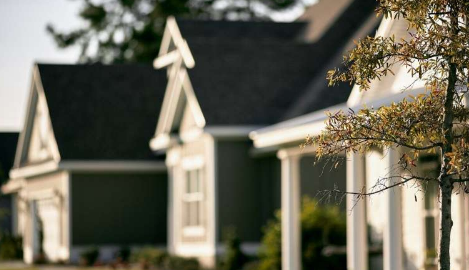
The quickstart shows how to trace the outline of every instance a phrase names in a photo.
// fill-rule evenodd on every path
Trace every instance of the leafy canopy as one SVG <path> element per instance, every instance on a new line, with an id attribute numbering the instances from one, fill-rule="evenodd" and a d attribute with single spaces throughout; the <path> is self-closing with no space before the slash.
<path id="1" fill-rule="evenodd" d="M 332 156 L 344 152 L 366 152 L 373 148 L 385 148 L 401 146 L 409 149 L 410 154 L 404 154 L 401 158 L 400 165 L 406 169 L 409 165 L 416 166 L 418 157 L 423 153 L 440 153 L 441 148 L 450 143 L 451 150 L 444 153 L 450 160 L 447 169 L 450 174 L 465 175 L 469 168 L 466 164 L 469 160 L 469 131 L 467 122 L 468 110 L 464 105 L 464 96 L 467 92 L 469 55 L 469 37 L 466 21 L 469 10 L 469 2 L 453 0 L 424 0 L 420 1 L 400 0 L 381 0 L 377 9 L 378 14 L 383 15 L 385 19 L 404 20 L 408 23 L 408 37 L 398 39 L 394 36 L 384 37 L 368 37 L 357 42 L 357 46 L 344 58 L 345 70 L 334 69 L 328 72 L 327 77 L 331 86 L 341 82 L 355 83 L 363 91 L 368 90 L 373 81 L 379 80 L 388 75 L 394 75 L 392 67 L 405 67 L 412 77 L 425 83 L 426 93 L 415 96 L 410 96 L 400 102 L 378 108 L 366 108 L 356 111 L 329 113 L 324 132 L 320 136 L 313 138 L 307 137 L 306 145 L 317 144 L 317 157 Z M 448 121 L 446 104 L 448 87 L 452 87 L 451 96 L 452 101 L 450 107 L 451 119 Z M 448 138 L 448 128 L 444 128 L 445 120 L 451 125 L 451 136 Z"/>
<path id="2" fill-rule="evenodd" d="M 84 27 L 67 32 L 59 32 L 54 25 L 47 25 L 47 30 L 53 37 L 58 46 L 64 48 L 76 45 L 81 46 L 80 62 L 142 62 L 150 62 L 157 56 L 166 18 L 171 15 L 188 18 L 223 19 L 238 19 L 242 20 L 253 19 L 269 19 L 266 13 L 270 10 L 283 10 L 298 4 L 302 4 L 302 0 L 105 0 L 99 1 L 83 0 L 83 6 L 78 16 L 86 23 Z"/>

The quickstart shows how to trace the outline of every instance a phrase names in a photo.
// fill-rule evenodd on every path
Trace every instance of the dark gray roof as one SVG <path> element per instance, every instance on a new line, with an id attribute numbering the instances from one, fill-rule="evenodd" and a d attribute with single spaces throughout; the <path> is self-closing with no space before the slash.
<path id="1" fill-rule="evenodd" d="M 40 76 L 44 89 L 54 132 L 62 159 L 73 160 L 136 160 L 155 159 L 149 148 L 149 141 L 154 134 L 166 85 L 166 72 L 162 70 L 154 70 L 151 66 L 134 64 L 124 65 L 58 65 L 38 64 Z"/>
<path id="2" fill-rule="evenodd" d="M 180 30 L 187 42 L 196 62 L 195 68 L 188 70 L 194 90 L 208 125 L 268 125 L 304 114 L 345 102 L 350 94 L 351 86 L 347 84 L 332 88 L 327 88 L 326 69 L 341 65 L 341 56 L 345 45 L 349 43 L 354 34 L 371 15 L 376 4 L 374 0 L 355 0 L 338 18 L 324 34 L 320 40 L 314 43 L 304 43 L 298 37 L 304 26 L 300 23 L 292 23 L 291 28 L 296 30 L 290 35 L 281 34 L 287 26 L 281 23 L 205 22 L 201 23 L 184 21 Z M 244 38 L 243 31 L 248 32 Z"/>
<path id="3" fill-rule="evenodd" d="M 192 41 L 212 39 L 238 41 L 248 40 L 281 41 L 301 40 L 304 32 L 308 23 L 304 22 L 281 23 L 262 21 L 219 21 L 199 20 L 177 19 L 177 23 L 183 37 L 190 42 Z"/>
<path id="4" fill-rule="evenodd" d="M 0 182 L 8 178 L 9 172 L 13 165 L 17 144 L 19 134 L 16 132 L 0 132 Z"/>

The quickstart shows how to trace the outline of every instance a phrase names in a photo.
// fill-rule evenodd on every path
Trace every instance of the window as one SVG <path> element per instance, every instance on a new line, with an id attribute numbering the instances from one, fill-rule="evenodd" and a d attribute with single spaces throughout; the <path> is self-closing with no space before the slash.
<path id="1" fill-rule="evenodd" d="M 202 235 L 204 232 L 203 226 L 204 216 L 204 201 L 203 170 L 200 168 L 196 169 L 186 170 L 185 173 L 183 199 L 183 229 L 185 235 L 194 236 Z"/>
<path id="2" fill-rule="evenodd" d="M 438 183 L 431 181 L 423 185 L 425 189 L 423 219 L 424 217 L 425 245 L 425 265 L 428 267 L 436 265 L 437 261 L 437 255 L 438 231 L 438 224 L 439 216 L 437 200 L 438 200 Z M 421 158 L 421 165 L 423 176 L 436 178 L 438 175 L 439 167 L 439 163 L 436 156 L 429 156 L 425 158 Z"/>

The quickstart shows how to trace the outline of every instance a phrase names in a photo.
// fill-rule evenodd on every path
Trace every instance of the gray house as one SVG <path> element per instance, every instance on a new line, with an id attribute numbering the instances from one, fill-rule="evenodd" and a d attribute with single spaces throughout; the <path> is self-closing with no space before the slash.
<path id="1" fill-rule="evenodd" d="M 164 246 L 166 242 L 167 177 L 164 162 L 153 155 L 148 146 L 148 141 L 155 129 L 154 117 L 158 114 L 163 97 L 166 80 L 164 72 L 156 71 L 149 66 L 133 65 L 49 65 L 39 64 L 34 67 L 31 89 L 24 126 L 19 138 L 14 165 L 8 182 L 2 186 L 2 191 L 14 195 L 15 231 L 23 237 L 24 259 L 29 264 L 42 253 L 51 261 L 77 261 L 81 251 L 92 246 L 100 247 L 102 260 L 109 259 L 120 246 L 160 245 Z"/>
<path id="2" fill-rule="evenodd" d="M 249 135 L 252 131 L 299 116 L 345 102 L 351 90 L 349 84 L 329 89 L 324 78 L 327 70 L 341 61 L 343 51 L 351 46 L 353 40 L 372 32 L 378 25 L 373 13 L 374 1 L 340 1 L 341 8 L 335 9 L 333 14 L 310 12 L 316 18 L 304 17 L 309 20 L 333 16 L 333 20 L 313 31 L 310 22 L 281 23 L 261 22 L 233 22 L 193 21 L 168 19 L 159 56 L 154 61 L 155 69 L 167 68 L 168 83 L 154 138 L 149 143 L 155 153 L 166 153 L 169 179 L 168 250 L 172 253 L 183 256 L 197 257 L 206 267 L 215 265 L 219 255 L 223 252 L 222 237 L 224 228 L 235 227 L 240 238 L 245 252 L 254 252 L 258 249 L 262 227 L 280 206 L 280 202 L 288 191 L 288 185 L 281 184 L 280 168 L 289 165 L 279 161 L 283 158 L 276 147 L 254 149 Z M 306 157 L 300 161 L 302 174 L 301 193 L 313 196 L 328 185 L 345 185 L 345 168 L 329 172 L 313 166 L 313 157 Z M 315 8 L 323 9 L 325 2 L 320 2 Z"/>

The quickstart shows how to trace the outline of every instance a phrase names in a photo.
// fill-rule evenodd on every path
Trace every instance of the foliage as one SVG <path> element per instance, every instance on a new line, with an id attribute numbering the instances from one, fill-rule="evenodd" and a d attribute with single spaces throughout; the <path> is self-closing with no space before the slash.
<path id="1" fill-rule="evenodd" d="M 156 248 L 151 247 L 147 247 L 139 250 L 135 252 L 131 255 L 131 261 L 134 262 L 139 263 L 142 269 L 155 268 L 161 270 L 196 270 L 200 269 L 200 264 L 196 259 L 192 258 L 187 258 L 171 255 L 169 255 L 166 251 Z"/>
<path id="2" fill-rule="evenodd" d="M 234 228 L 227 228 L 224 234 L 226 251 L 222 260 L 221 270 L 238 270 L 242 269 L 247 262 L 249 258 L 242 252 L 241 247 L 241 242 Z"/>
<path id="3" fill-rule="evenodd" d="M 3 233 L 0 240 L 0 259 L 3 260 L 13 260 L 22 259 L 23 255 L 22 238 L 7 233 Z"/>
<path id="4" fill-rule="evenodd" d="M 86 22 L 85 27 L 66 32 L 60 32 L 52 25 L 47 25 L 47 30 L 53 37 L 58 46 L 64 48 L 77 45 L 81 48 L 80 62 L 127 62 L 131 61 L 144 62 L 150 62 L 157 56 L 166 18 L 171 15 L 188 18 L 237 19 L 267 18 L 264 10 L 279 10 L 289 8 L 296 4 L 301 4 L 302 0 L 172 0 L 112 0 L 99 2 L 88 0 L 83 0 L 83 6 L 79 14 L 80 18 Z"/>
<path id="5" fill-rule="evenodd" d="M 399 39 L 394 36 L 384 37 L 368 37 L 358 42 L 356 47 L 344 59 L 346 70 L 330 70 L 327 76 L 330 85 L 342 82 L 355 83 L 362 90 L 369 90 L 372 82 L 394 74 L 393 68 L 404 67 L 414 79 L 425 83 L 426 93 L 375 110 L 366 108 L 361 110 L 329 114 L 325 131 L 316 138 L 307 138 L 306 145 L 316 144 L 318 158 L 333 156 L 341 152 L 363 153 L 374 147 L 387 149 L 401 147 L 408 149 L 408 153 L 404 153 L 390 175 L 378 181 L 371 191 L 348 191 L 344 193 L 356 195 L 358 199 L 413 181 L 418 184 L 433 181 L 439 184 L 440 192 L 441 215 L 440 226 L 441 232 L 439 252 L 440 270 L 450 270 L 450 256 L 449 249 L 452 224 L 451 211 L 451 195 L 456 184 L 464 185 L 467 181 L 469 156 L 467 114 L 464 98 L 468 88 L 469 42 L 469 32 L 467 25 L 469 10 L 469 2 L 461 0 L 425 0 L 419 1 L 397 0 L 380 0 L 377 12 L 387 19 L 401 20 L 408 23 L 407 36 Z M 427 152 L 439 154 L 441 166 L 437 178 L 431 178 L 419 175 L 416 169 L 418 157 Z"/>
<path id="6" fill-rule="evenodd" d="M 80 262 L 81 264 L 86 266 L 90 266 L 94 265 L 97 261 L 99 257 L 99 252 L 98 248 L 94 247 L 91 247 L 86 249 L 80 253 Z"/>
<path id="7" fill-rule="evenodd" d="M 345 268 L 345 254 L 336 254 L 332 255 L 326 254 L 326 248 L 333 246 L 344 246 L 346 239 L 346 232 L 345 215 L 341 212 L 337 206 L 324 205 L 320 205 L 314 200 L 305 196 L 302 201 L 301 221 L 302 257 L 302 264 L 304 269 L 311 269 L 315 268 L 322 269 L 341 269 Z M 281 269 L 281 212 L 277 211 L 275 219 L 269 222 L 264 231 L 264 236 L 262 240 L 262 249 L 260 253 L 260 261 L 258 270 L 272 270 Z"/>
<path id="8" fill-rule="evenodd" d="M 164 262 L 162 270 L 199 270 L 200 266 L 198 260 L 194 258 L 187 258 L 176 256 L 168 256 Z"/>
<path id="9" fill-rule="evenodd" d="M 159 266 L 163 265 L 164 260 L 168 257 L 168 254 L 164 251 L 160 249 L 150 247 L 146 247 L 132 253 L 131 257 L 131 261 L 137 263 L 139 263 L 142 269 L 147 269 L 151 266 Z"/>

